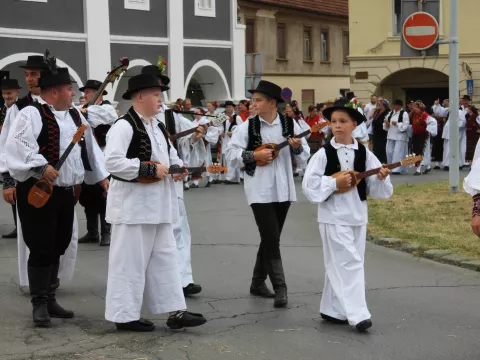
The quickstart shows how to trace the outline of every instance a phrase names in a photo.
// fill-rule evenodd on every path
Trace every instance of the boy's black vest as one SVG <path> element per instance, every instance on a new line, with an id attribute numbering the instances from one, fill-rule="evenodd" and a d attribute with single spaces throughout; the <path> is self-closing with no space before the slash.
<path id="1" fill-rule="evenodd" d="M 261 128 L 261 123 L 258 115 L 253 118 L 246 120 L 249 122 L 248 127 L 248 140 L 247 151 L 253 151 L 262 145 L 263 143 L 260 130 Z M 294 120 L 290 117 L 286 117 L 279 113 L 280 120 L 282 128 L 282 134 L 285 138 L 289 138 L 294 136 Z M 245 172 L 250 176 L 254 176 L 256 168 L 256 163 L 255 162 L 251 163 L 245 163 Z"/>
<path id="2" fill-rule="evenodd" d="M 401 110 L 399 114 L 399 116 L 397 122 L 399 123 L 403 123 L 403 116 L 405 112 L 405 110 Z M 388 118 L 388 122 L 390 123 L 392 118 L 394 114 L 394 110 L 393 112 L 392 110 Z"/>
<path id="3" fill-rule="evenodd" d="M 329 176 L 341 171 L 341 167 L 337 152 L 337 151 L 330 143 L 324 146 L 327 159 L 327 162 L 324 175 Z M 358 150 L 355 149 L 354 170 L 360 173 L 366 171 L 366 150 L 364 145 L 358 143 Z M 367 199 L 365 178 L 360 181 L 360 182 L 357 186 L 358 195 L 363 202 Z"/>
<path id="4" fill-rule="evenodd" d="M 133 108 L 132 106 L 126 114 L 118 119 L 117 121 L 124 119 L 132 126 L 133 132 L 132 139 L 127 151 L 126 157 L 129 159 L 139 158 L 140 162 L 151 161 L 152 149 L 150 138 L 141 120 Z M 168 149 L 168 154 L 170 154 L 171 147 L 166 127 L 161 122 L 157 122 L 159 127 L 165 137 Z M 111 175 L 114 179 L 127 182 L 136 182 L 135 179 L 130 181 Z"/>
<path id="5" fill-rule="evenodd" d="M 60 157 L 60 130 L 54 115 L 50 109 L 48 104 L 41 104 L 37 102 L 33 102 L 32 104 L 39 112 L 42 119 L 42 128 L 38 137 L 37 141 L 39 148 L 39 153 L 44 156 L 50 165 L 55 166 Z M 81 157 L 85 171 L 92 171 L 88 158 L 87 150 L 85 140 L 82 136 L 82 140 L 78 143 L 81 148 Z M 71 108 L 68 111 L 78 129 L 82 124 L 80 114 L 77 109 Z"/>

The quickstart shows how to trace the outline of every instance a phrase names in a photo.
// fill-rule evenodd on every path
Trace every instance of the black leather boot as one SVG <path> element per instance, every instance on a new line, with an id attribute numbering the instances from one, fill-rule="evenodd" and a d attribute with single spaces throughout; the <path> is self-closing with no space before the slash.
<path id="1" fill-rule="evenodd" d="M 101 226 L 101 233 L 100 246 L 110 246 L 111 234 L 111 224 L 107 223 L 105 219 L 105 216 L 101 214 L 100 216 Z"/>
<path id="2" fill-rule="evenodd" d="M 273 259 L 268 261 L 268 271 L 275 293 L 274 307 L 284 307 L 288 304 L 287 287 L 285 282 L 285 278 L 282 261 L 281 259 Z"/>
<path id="3" fill-rule="evenodd" d="M 274 293 L 270 291 L 265 283 L 267 276 L 267 270 L 265 267 L 265 262 L 263 258 L 263 254 L 261 249 L 258 250 L 256 261 L 253 272 L 252 281 L 250 289 L 250 294 L 257 296 L 268 298 L 276 297 Z"/>
<path id="4" fill-rule="evenodd" d="M 86 243 L 98 243 L 100 240 L 99 232 L 98 227 L 98 215 L 96 211 L 87 211 L 87 208 L 85 212 L 86 213 L 87 229 L 87 234 L 82 237 L 77 242 L 81 244 Z"/>
<path id="5" fill-rule="evenodd" d="M 73 311 L 65 310 L 57 303 L 56 299 L 57 279 L 59 268 L 59 264 L 57 264 L 52 266 L 51 274 L 48 289 L 48 305 L 47 307 L 50 317 L 55 318 L 73 318 L 74 316 Z"/>
<path id="6" fill-rule="evenodd" d="M 31 298 L 31 302 L 33 307 L 33 313 L 32 311 L 34 325 L 37 327 L 48 327 L 51 325 L 49 313 L 47 308 L 48 298 L 48 288 L 50 280 L 51 271 L 51 267 L 33 267 L 29 266 L 28 271 L 29 285 Z"/>

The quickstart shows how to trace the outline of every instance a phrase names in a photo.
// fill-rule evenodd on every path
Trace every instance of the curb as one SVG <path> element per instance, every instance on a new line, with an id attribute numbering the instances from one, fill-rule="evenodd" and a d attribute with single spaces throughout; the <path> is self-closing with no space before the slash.
<path id="1" fill-rule="evenodd" d="M 416 244 L 412 244 L 400 239 L 395 238 L 383 237 L 372 234 L 367 234 L 367 241 L 368 241 L 374 244 L 389 248 L 392 248 L 400 251 L 409 253 L 415 256 L 421 257 L 435 261 L 471 270 L 480 272 L 480 260 L 475 260 L 456 254 L 455 254 L 448 250 L 436 249 L 426 249 L 420 245 Z"/>

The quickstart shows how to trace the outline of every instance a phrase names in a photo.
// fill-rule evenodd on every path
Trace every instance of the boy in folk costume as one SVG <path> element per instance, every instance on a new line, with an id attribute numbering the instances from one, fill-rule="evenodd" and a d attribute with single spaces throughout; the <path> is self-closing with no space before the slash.
<path id="1" fill-rule="evenodd" d="M 96 243 L 102 246 L 110 246 L 111 225 L 105 221 L 106 211 L 106 198 L 102 189 L 97 185 L 89 185 L 83 182 L 79 202 L 85 208 L 85 212 L 87 225 L 87 234 L 78 240 L 79 243 Z M 111 105 L 109 101 L 104 101 L 102 96 L 107 95 L 107 91 L 104 90 L 102 95 L 98 99 L 96 103 L 86 108 L 79 106 L 78 108 L 85 117 L 92 128 L 99 147 L 103 150 L 106 144 L 106 134 L 112 125 L 118 117 L 115 108 Z M 83 91 L 86 102 L 89 103 L 94 97 L 103 84 L 99 81 L 95 80 L 87 80 L 86 84 L 78 90 Z M 101 225 L 99 233 L 98 225 L 99 219 Z"/>
<path id="2" fill-rule="evenodd" d="M 85 141 L 81 141 L 79 146 L 75 146 L 58 172 L 54 167 L 70 143 L 79 126 L 88 123 L 78 111 L 70 106 L 74 94 L 68 69 L 55 67 L 55 58 L 46 57 L 50 70 L 42 70 L 38 84 L 41 89 L 41 96 L 38 103 L 23 108 L 17 116 L 10 130 L 5 149 L 7 166 L 11 175 L 17 182 L 16 190 L 18 213 L 24 240 L 30 251 L 28 262 L 28 277 L 33 308 L 33 319 L 35 326 L 50 326 L 50 317 L 70 318 L 74 316 L 73 312 L 63 309 L 56 301 L 57 276 L 59 268 L 60 256 L 64 254 L 70 243 L 75 222 L 74 211 L 75 202 L 74 185 L 79 184 L 84 180 L 91 184 L 100 183 L 104 191 L 108 190 L 109 183 L 103 163 L 103 156 L 94 138 L 90 126 L 85 132 Z M 41 177 L 53 184 L 53 192 L 45 206 L 37 208 L 29 203 L 28 198 L 30 190 Z"/>
<path id="3" fill-rule="evenodd" d="M 178 181 L 174 183 L 178 201 L 179 216 L 176 221 L 172 224 L 179 257 L 179 267 L 184 295 L 191 295 L 200 293 L 202 289 L 200 285 L 194 283 L 192 274 L 191 255 L 191 235 L 186 211 L 184 201 L 184 190 L 182 181 Z M 188 165 L 192 167 L 200 167 L 204 161 L 206 154 L 205 146 L 202 140 L 205 130 L 203 127 L 199 126 L 194 134 L 179 138 L 172 144 L 177 152 L 179 158 L 183 161 L 184 165 Z M 162 106 L 161 111 L 154 117 L 166 127 L 168 134 L 173 135 L 179 132 L 192 129 L 196 127 L 194 123 L 169 109 Z M 158 80 L 164 92 L 170 88 L 167 85 L 171 82 L 166 74 L 166 64 L 161 57 L 157 66 L 153 65 L 143 67 L 141 73 L 155 76 Z"/>
<path id="4" fill-rule="evenodd" d="M 112 183 L 107 202 L 107 221 L 112 224 L 112 239 L 110 250 L 105 316 L 107 320 L 115 322 L 117 329 L 143 332 L 155 330 L 154 324 L 140 317 L 144 292 L 148 300 L 150 311 L 155 314 L 170 313 L 166 326 L 177 329 L 185 327 L 199 326 L 207 321 L 202 315 L 187 312 L 178 265 L 178 256 L 172 224 L 176 222 L 179 215 L 177 194 L 175 190 L 174 179 L 181 181 L 184 175 L 169 175 L 170 166 L 178 168 L 183 165 L 174 147 L 169 144 L 167 128 L 155 118 L 162 106 L 162 91 L 166 88 L 160 84 L 156 76 L 146 74 L 140 74 L 129 79 L 128 90 L 121 96 L 126 100 L 132 100 L 133 105 L 124 116 L 119 119 L 108 133 L 105 154 L 106 169 L 112 174 Z M 141 177 L 160 180 L 152 183 L 141 183 L 136 180 Z"/>
<path id="5" fill-rule="evenodd" d="M 311 202 L 318 204 L 318 218 L 320 233 L 323 245 L 325 268 L 325 283 L 320 308 L 321 317 L 327 321 L 355 326 L 361 332 L 372 326 L 371 317 L 366 304 L 365 291 L 364 258 L 368 217 L 366 197 L 369 195 L 374 198 L 389 198 L 393 192 L 388 169 L 382 168 L 379 173 L 362 180 L 357 187 L 341 194 L 335 192 L 340 188 L 345 188 L 355 184 L 355 180 L 350 172 L 335 178 L 331 175 L 341 171 L 353 171 L 362 172 L 383 166 L 374 154 L 351 136 L 358 124 L 364 121 L 364 117 L 354 109 L 337 106 L 324 110 L 324 116 L 330 120 L 334 138 L 310 159 L 303 182 L 303 192 Z"/>
<path id="6" fill-rule="evenodd" d="M 25 97 L 19 99 L 10 107 L 3 124 L 0 136 L 0 171 L 4 180 L 3 183 L 3 196 L 5 201 L 12 205 L 16 205 L 16 185 L 8 170 L 6 161 L 8 156 L 6 152 L 6 143 L 13 125 L 19 112 L 27 106 L 44 102 L 40 96 L 41 90 L 38 84 L 42 70 L 48 70 L 48 67 L 44 61 L 44 56 L 29 56 L 25 64 L 19 67 L 24 69 L 25 79 L 29 92 Z M 78 239 L 78 224 L 75 211 L 72 233 L 72 238 L 65 254 L 60 257 L 60 265 L 57 284 L 58 288 L 60 280 L 71 280 L 73 276 L 75 267 L 77 253 Z M 28 267 L 29 249 L 26 244 L 23 237 L 21 224 L 17 224 L 17 230 L 3 237 L 17 237 L 19 280 L 20 286 L 28 286 Z M 15 212 L 15 219 L 17 219 L 17 212 Z"/>
<path id="7" fill-rule="evenodd" d="M 241 124 L 234 132 L 227 151 L 227 159 L 231 165 L 238 168 L 245 167 L 244 187 L 248 203 L 251 207 L 259 230 L 261 240 L 253 272 L 250 293 L 257 296 L 266 297 L 275 297 L 274 307 L 284 307 L 288 304 L 287 289 L 280 250 L 280 237 L 291 202 L 296 201 L 296 197 L 292 165 L 292 155 L 295 159 L 298 167 L 303 167 L 310 155 L 310 150 L 305 139 L 294 138 L 294 135 L 302 132 L 299 126 L 292 118 L 283 116 L 277 112 L 277 104 L 283 102 L 281 95 L 281 89 L 278 85 L 262 80 L 256 89 L 248 91 L 252 94 L 252 101 L 255 107 L 256 116 Z M 263 144 L 272 143 L 280 144 L 288 139 L 289 145 L 281 150 L 277 158 L 273 160 L 272 150 L 266 149 L 255 152 L 257 148 Z M 271 293 L 265 283 L 268 274 L 276 294 Z M 257 166 L 257 160 L 268 164 L 264 166 Z"/>
<path id="8" fill-rule="evenodd" d="M 387 161 L 389 164 L 398 162 L 405 158 L 408 153 L 408 135 L 407 131 L 410 124 L 408 112 L 402 109 L 403 103 L 401 100 L 395 100 L 393 104 L 393 110 L 389 113 L 384 121 L 383 127 L 385 131 L 388 131 L 387 138 Z M 392 170 L 392 174 L 400 174 L 403 168 L 399 167 Z"/>
<path id="9" fill-rule="evenodd" d="M 225 114 L 229 117 L 229 121 L 224 122 L 224 123 L 218 127 L 222 127 L 220 134 L 221 152 L 222 150 L 221 161 L 222 165 L 227 166 L 227 172 L 225 175 L 224 184 L 237 184 L 240 182 L 241 172 L 240 168 L 234 167 L 227 159 L 226 154 L 228 147 L 228 145 L 231 140 L 233 133 L 237 127 L 243 123 L 242 118 L 234 112 L 236 105 L 231 101 L 226 101 L 225 106 Z"/>

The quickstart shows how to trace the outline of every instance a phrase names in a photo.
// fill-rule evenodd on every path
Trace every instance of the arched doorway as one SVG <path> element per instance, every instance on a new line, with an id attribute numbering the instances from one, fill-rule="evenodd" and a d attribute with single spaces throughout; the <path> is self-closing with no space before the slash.
<path id="1" fill-rule="evenodd" d="M 231 99 L 231 94 L 228 82 L 221 68 L 215 63 L 209 60 L 202 60 L 193 66 L 187 78 L 185 86 L 186 91 L 185 98 L 191 98 L 193 106 L 206 106 L 206 102 L 212 100 L 222 101 Z"/>
<path id="2" fill-rule="evenodd" d="M 37 55 L 43 56 L 43 54 L 37 53 L 18 53 L 6 57 L 0 60 L 0 71 L 9 71 L 9 78 L 17 79 L 21 87 L 21 96 L 25 96 L 28 92 L 25 82 L 24 69 L 19 67 L 19 66 L 27 60 L 28 56 Z M 73 88 L 76 94 L 73 102 L 77 103 L 79 98 L 82 94 L 79 90 L 80 87 L 83 87 L 83 83 L 80 77 L 76 71 L 67 64 L 61 60 L 62 59 L 57 58 L 57 66 L 62 67 L 68 68 L 71 79 L 77 82 L 73 84 Z"/>
<path id="3" fill-rule="evenodd" d="M 118 104 L 116 108 L 122 114 L 126 113 L 126 112 L 131 106 L 131 102 L 127 100 L 122 99 L 122 95 L 124 94 L 128 87 L 128 80 L 132 77 L 141 73 L 141 69 L 145 66 L 152 65 L 151 63 L 145 60 L 141 59 L 136 59 L 130 61 L 128 70 L 122 74 L 118 80 L 114 83 L 112 91 L 114 103 Z M 163 92 L 163 99 L 165 103 L 168 103 L 168 96 L 166 92 Z"/>
<path id="4" fill-rule="evenodd" d="M 401 99 L 405 101 L 408 99 L 421 100 L 430 108 L 436 99 L 443 99 L 448 98 L 449 92 L 449 77 L 442 72 L 436 70 L 424 68 L 411 68 L 401 70 L 391 74 L 382 81 L 376 90 L 376 94 L 383 96 L 390 100 Z"/>

